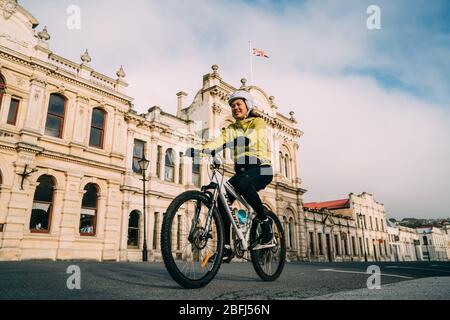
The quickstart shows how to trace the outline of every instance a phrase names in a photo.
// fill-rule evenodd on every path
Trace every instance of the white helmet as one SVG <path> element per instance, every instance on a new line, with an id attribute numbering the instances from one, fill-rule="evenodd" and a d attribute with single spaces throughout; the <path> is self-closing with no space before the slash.
<path id="1" fill-rule="evenodd" d="M 228 101 L 228 102 L 231 107 L 232 102 L 237 99 L 243 99 L 246 104 L 248 110 L 247 115 L 247 117 L 254 108 L 253 99 L 251 95 L 251 94 L 246 91 L 240 90 L 238 90 L 231 95 Z"/>

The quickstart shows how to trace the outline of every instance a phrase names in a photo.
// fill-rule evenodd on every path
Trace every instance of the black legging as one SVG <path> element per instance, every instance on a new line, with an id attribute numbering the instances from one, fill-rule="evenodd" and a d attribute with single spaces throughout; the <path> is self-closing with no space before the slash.
<path id="1" fill-rule="evenodd" d="M 269 166 L 262 166 L 254 165 L 244 172 L 240 172 L 233 176 L 229 181 L 230 183 L 235 189 L 251 206 L 255 211 L 259 220 L 265 220 L 267 217 L 264 207 L 258 193 L 258 191 L 262 190 L 273 181 L 273 169 Z M 218 208 L 224 222 L 225 234 L 225 244 L 230 244 L 230 229 L 231 223 L 220 199 L 218 202 Z M 232 195 L 228 194 L 231 204 L 233 204 L 236 199 Z"/>

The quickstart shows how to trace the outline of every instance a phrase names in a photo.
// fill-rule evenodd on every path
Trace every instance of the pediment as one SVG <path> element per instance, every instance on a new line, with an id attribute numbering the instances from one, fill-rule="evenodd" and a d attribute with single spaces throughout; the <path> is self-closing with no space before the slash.
<path id="1" fill-rule="evenodd" d="M 29 12 L 12 0 L 0 0 L 0 45 L 27 55 L 31 56 L 35 45 L 37 44 L 37 39 L 35 36 L 35 29 L 39 23 Z"/>

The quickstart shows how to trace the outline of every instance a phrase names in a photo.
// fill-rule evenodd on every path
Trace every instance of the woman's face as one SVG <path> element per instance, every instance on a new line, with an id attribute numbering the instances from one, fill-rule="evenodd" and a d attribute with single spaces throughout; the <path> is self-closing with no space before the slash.
<path id="1" fill-rule="evenodd" d="M 244 100 L 242 99 L 235 99 L 231 104 L 232 113 L 233 117 L 237 120 L 244 120 L 247 115 L 248 109 L 246 104 Z"/>

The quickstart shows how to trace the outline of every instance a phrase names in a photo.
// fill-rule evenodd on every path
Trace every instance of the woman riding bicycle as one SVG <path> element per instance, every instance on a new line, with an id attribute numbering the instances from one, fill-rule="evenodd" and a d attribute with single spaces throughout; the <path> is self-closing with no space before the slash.
<path id="1" fill-rule="evenodd" d="M 258 191 L 262 190 L 273 181 L 273 171 L 269 155 L 267 131 L 265 121 L 256 115 L 253 109 L 254 107 L 251 95 L 245 91 L 238 91 L 231 95 L 229 102 L 235 122 L 228 127 L 224 129 L 219 137 L 203 146 L 203 153 L 210 153 L 226 144 L 238 139 L 247 138 L 249 142 L 246 146 L 237 145 L 234 149 L 233 158 L 236 174 L 228 181 L 235 189 L 251 206 L 256 212 L 258 221 L 261 225 L 261 235 L 259 239 L 259 245 L 270 244 L 273 238 L 272 224 L 272 220 L 268 218 L 265 209 L 259 196 Z M 224 262 L 230 262 L 234 255 L 230 245 L 230 228 L 231 224 L 224 208 L 224 204 L 220 200 L 217 207 L 223 218 L 225 230 L 225 241 Z M 236 199 L 229 194 L 228 195 L 231 205 Z"/>

